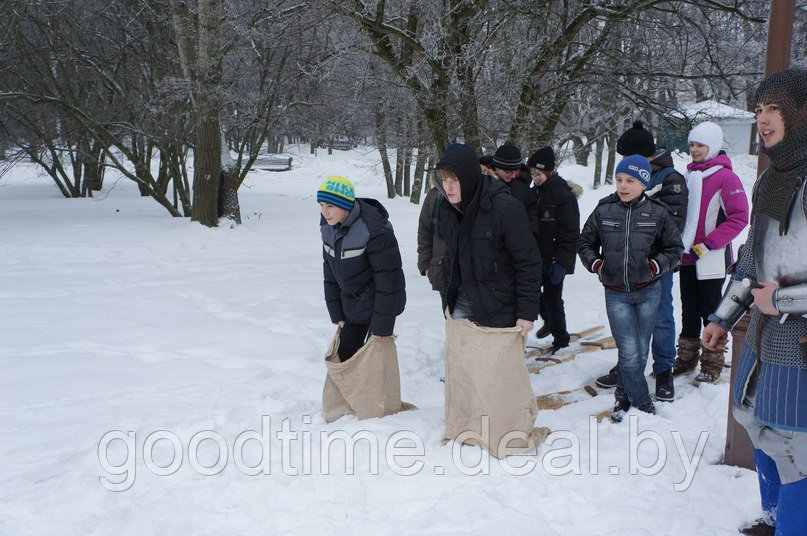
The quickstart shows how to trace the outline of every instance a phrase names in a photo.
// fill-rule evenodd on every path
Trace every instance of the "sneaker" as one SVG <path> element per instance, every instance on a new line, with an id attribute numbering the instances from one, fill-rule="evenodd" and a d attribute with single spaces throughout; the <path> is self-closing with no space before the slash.
<path id="1" fill-rule="evenodd" d="M 562 343 L 554 343 L 553 341 L 551 355 L 553 355 L 557 353 L 561 348 L 565 348 L 569 346 L 568 342 L 564 344 Z"/>
<path id="2" fill-rule="evenodd" d="M 709 383 L 714 384 L 718 383 L 720 377 L 719 374 L 714 374 L 705 372 L 701 372 L 695 377 L 695 382 L 704 383 Z"/>
<path id="3" fill-rule="evenodd" d="M 535 334 L 536 338 L 540 339 L 548 337 L 551 333 L 550 326 L 549 328 L 548 324 L 544 324 Z"/>
<path id="4" fill-rule="evenodd" d="M 614 423 L 618 423 L 622 422 L 627 412 L 631 406 L 629 401 L 625 400 L 617 400 L 615 405 L 613 411 L 610 416 L 610 420 Z"/>
<path id="5" fill-rule="evenodd" d="M 617 387 L 617 367 L 615 366 L 607 374 L 596 379 L 595 384 L 600 387 L 607 389 Z"/>
<path id="6" fill-rule="evenodd" d="M 675 394 L 672 370 L 671 368 L 666 371 L 655 376 L 655 399 L 659 401 L 670 402 L 674 401 Z"/>

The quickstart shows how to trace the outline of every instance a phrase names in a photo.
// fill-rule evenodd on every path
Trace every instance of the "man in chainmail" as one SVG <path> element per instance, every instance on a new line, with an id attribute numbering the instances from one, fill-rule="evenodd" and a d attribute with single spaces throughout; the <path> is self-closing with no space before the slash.
<path id="1" fill-rule="evenodd" d="M 764 151 L 772 163 L 755 183 L 750 232 L 724 296 L 703 334 L 703 346 L 717 350 L 725 346 L 727 333 L 753 304 L 748 331 L 733 386 L 733 415 L 746 428 L 753 443 L 764 515 L 757 525 L 775 525 L 777 534 L 807 534 L 807 433 L 807 247 L 807 69 L 787 69 L 768 76 L 759 86 L 756 96 L 757 125 Z"/>

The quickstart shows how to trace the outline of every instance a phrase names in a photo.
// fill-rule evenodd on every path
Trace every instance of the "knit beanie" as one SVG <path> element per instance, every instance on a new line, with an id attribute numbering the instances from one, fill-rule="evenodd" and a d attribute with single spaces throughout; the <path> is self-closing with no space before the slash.
<path id="1" fill-rule="evenodd" d="M 617 145 L 617 153 L 622 156 L 639 155 L 649 158 L 653 156 L 656 149 L 653 136 L 649 131 L 645 129 L 641 121 L 635 121 L 632 128 L 625 131 L 618 140 Z"/>
<path id="2" fill-rule="evenodd" d="M 625 158 L 616 166 L 615 175 L 622 173 L 629 175 L 642 183 L 646 189 L 649 186 L 651 177 L 651 169 L 647 158 L 640 155 L 632 155 Z"/>
<path id="3" fill-rule="evenodd" d="M 446 147 L 443 153 L 443 157 L 444 156 L 453 150 L 461 146 L 462 144 L 457 142 L 453 142 L 446 146 Z"/>
<path id="4" fill-rule="evenodd" d="M 688 142 L 693 142 L 708 146 L 709 151 L 704 160 L 709 161 L 717 156 L 723 145 L 723 133 L 721 127 L 709 120 L 699 124 L 691 130 L 688 136 Z"/>
<path id="5" fill-rule="evenodd" d="M 551 147 L 546 146 L 539 149 L 532 154 L 528 160 L 528 168 L 536 168 L 542 170 L 554 170 L 556 164 L 554 151 Z"/>
<path id="6" fill-rule="evenodd" d="M 317 202 L 324 202 L 338 207 L 348 211 L 352 210 L 355 200 L 354 186 L 348 179 L 340 176 L 329 176 L 321 185 L 317 192 Z"/>
<path id="7" fill-rule="evenodd" d="M 522 158 L 520 149 L 514 145 L 507 143 L 497 148 L 494 155 L 493 162 L 493 167 L 507 171 L 511 171 L 520 169 L 522 164 Z"/>

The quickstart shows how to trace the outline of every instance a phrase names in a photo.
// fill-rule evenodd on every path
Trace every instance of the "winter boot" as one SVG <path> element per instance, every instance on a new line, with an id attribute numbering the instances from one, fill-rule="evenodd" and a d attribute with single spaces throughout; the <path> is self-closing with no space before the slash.
<path id="1" fill-rule="evenodd" d="M 627 412 L 631 406 L 630 402 L 626 399 L 617 399 L 613 410 L 610 416 L 610 420 L 614 423 L 618 423 L 622 422 Z"/>
<path id="2" fill-rule="evenodd" d="M 675 394 L 673 376 L 673 369 L 669 369 L 655 376 L 655 398 L 659 401 L 671 402 L 675 399 Z"/>
<path id="3" fill-rule="evenodd" d="M 724 360 L 724 350 L 715 351 L 707 349 L 704 347 L 701 352 L 701 373 L 695 378 L 695 382 L 717 383 L 723 368 Z"/>
<path id="4" fill-rule="evenodd" d="M 597 386 L 601 387 L 606 389 L 616 387 L 617 383 L 617 366 L 615 366 L 605 375 L 597 378 L 595 382 Z"/>
<path id="5" fill-rule="evenodd" d="M 699 357 L 698 352 L 701 346 L 699 338 L 683 337 L 678 337 L 677 356 L 674 364 L 673 373 L 674 376 L 685 374 L 694 370 L 697 365 Z"/>

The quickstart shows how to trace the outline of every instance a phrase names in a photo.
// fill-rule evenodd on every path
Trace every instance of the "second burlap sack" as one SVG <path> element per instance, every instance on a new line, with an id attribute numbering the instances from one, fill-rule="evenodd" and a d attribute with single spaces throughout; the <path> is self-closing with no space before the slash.
<path id="1" fill-rule="evenodd" d="M 400 393 L 400 379 L 396 345 L 393 337 L 384 340 L 372 337 L 347 362 L 341 363 L 337 352 L 339 345 L 341 328 L 338 328 L 325 356 L 327 372 L 323 393 L 323 414 L 326 422 L 332 422 L 345 415 L 354 414 L 360 419 L 376 418 L 414 408 L 411 404 L 401 402 Z"/>
<path id="2" fill-rule="evenodd" d="M 533 427 L 538 410 L 524 358 L 524 339 L 520 334 L 521 328 L 485 328 L 465 319 L 455 320 L 449 316 L 446 321 L 445 402 L 445 429 L 443 443 L 453 440 L 480 446 L 498 458 L 530 450 L 544 441 L 549 429 Z"/>

